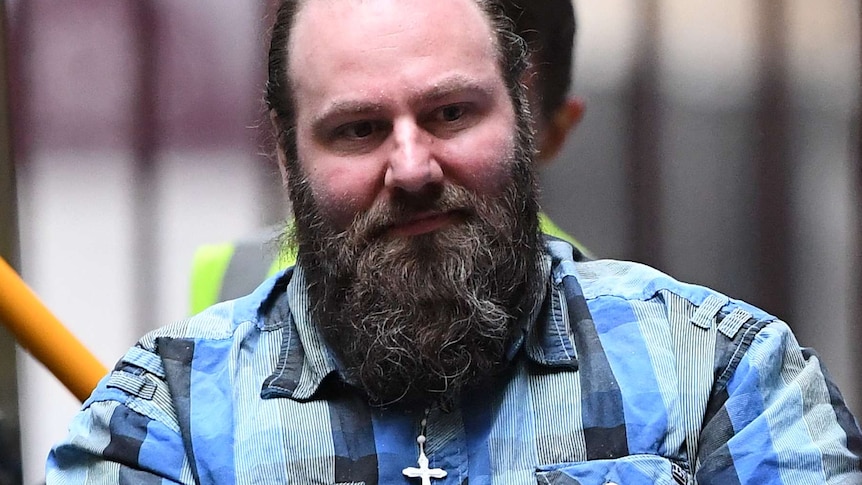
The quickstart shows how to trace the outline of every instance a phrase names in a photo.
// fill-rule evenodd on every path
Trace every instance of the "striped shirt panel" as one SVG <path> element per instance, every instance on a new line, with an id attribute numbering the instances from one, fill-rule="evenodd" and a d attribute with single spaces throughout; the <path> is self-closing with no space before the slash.
<path id="1" fill-rule="evenodd" d="M 673 421 L 683 425 L 673 431 L 674 436 L 673 447 L 684 443 L 690 470 L 696 467 L 695 459 L 698 449 L 698 437 L 702 420 L 710 397 L 710 390 L 714 375 L 715 347 L 718 331 L 714 323 L 721 307 L 727 300 L 711 295 L 698 307 L 687 300 L 671 292 L 661 292 L 661 299 L 667 303 L 670 325 L 670 337 L 676 350 L 675 361 L 675 372 L 669 372 L 665 369 L 657 369 L 658 375 L 666 377 L 671 376 L 675 377 L 677 389 L 672 394 L 678 398 Z"/>
<path id="2" fill-rule="evenodd" d="M 641 265 L 608 261 L 577 263 L 558 247 L 550 251 L 552 267 L 548 302 L 539 317 L 531 323 L 521 350 L 500 379 L 464 393 L 458 401 L 421 408 L 374 408 L 366 405 L 360 394 L 338 379 L 335 364 L 309 317 L 301 270 L 270 280 L 249 297 L 219 305 L 198 316 L 146 336 L 104 380 L 73 423 L 69 437 L 51 452 L 48 483 L 412 483 L 400 471 L 418 464 L 419 447 L 416 440 L 425 418 L 429 467 L 447 470 L 447 477 L 431 483 L 658 483 L 721 483 L 851 483 L 859 478 L 859 430 L 815 356 L 800 350 L 787 326 L 761 311 L 701 287 L 680 283 Z"/>
<path id="3" fill-rule="evenodd" d="M 520 368 L 500 401 L 496 422 L 491 424 L 487 442 L 489 461 L 483 464 L 488 467 L 484 475 L 490 481 L 493 477 L 501 484 L 528 483 L 532 475 L 532 465 L 541 459 L 537 456 L 540 450 L 545 450 L 546 456 L 552 450 L 570 448 L 569 434 L 560 432 L 560 427 L 565 427 L 567 423 L 549 422 L 541 418 L 549 415 L 542 407 L 553 403 L 543 401 L 539 396 L 533 396 L 536 386 L 527 379 L 527 372 L 525 368 Z M 491 470 L 508 470 L 504 473 L 491 474 Z M 536 441 L 542 441 L 541 446 Z M 475 443 L 481 447 L 481 443 Z"/>

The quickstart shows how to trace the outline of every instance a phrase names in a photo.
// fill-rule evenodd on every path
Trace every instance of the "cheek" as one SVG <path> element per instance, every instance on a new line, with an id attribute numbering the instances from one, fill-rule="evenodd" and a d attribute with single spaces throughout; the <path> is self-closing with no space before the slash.
<path id="1" fill-rule="evenodd" d="M 377 185 L 373 177 L 374 172 L 358 164 L 352 167 L 348 165 L 340 164 L 327 165 L 323 162 L 314 167 L 306 167 L 314 198 L 323 216 L 337 228 L 344 229 L 352 222 L 356 214 L 367 210 L 374 203 L 374 189 Z"/>
<path id="2" fill-rule="evenodd" d="M 458 179 L 458 183 L 479 194 L 488 195 L 499 195 L 511 177 L 511 171 L 513 162 L 514 136 L 501 136 L 499 131 L 482 136 L 477 136 L 454 147 L 452 153 L 452 172 L 454 178 Z"/>
<path id="3" fill-rule="evenodd" d="M 303 171 L 309 182 L 315 202 L 320 211 L 320 215 L 336 228 L 345 229 L 351 222 L 356 214 L 367 209 L 373 201 L 375 188 L 379 185 L 375 182 L 376 172 L 369 164 L 359 160 L 346 160 L 321 149 L 314 143 L 309 134 L 299 129 L 297 139 L 297 152 Z"/>

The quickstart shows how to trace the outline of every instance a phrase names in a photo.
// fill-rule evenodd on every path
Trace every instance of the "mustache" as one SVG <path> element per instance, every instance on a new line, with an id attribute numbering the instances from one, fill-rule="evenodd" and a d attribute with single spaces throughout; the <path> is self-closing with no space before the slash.
<path id="1" fill-rule="evenodd" d="M 409 222 L 419 216 L 430 213 L 457 213 L 466 220 L 477 215 L 477 209 L 481 201 L 477 196 L 465 188 L 449 183 L 445 183 L 418 193 L 398 192 L 389 200 L 382 200 L 377 202 L 368 210 L 357 215 L 343 235 L 354 242 L 368 242 L 382 237 L 392 227 Z"/>

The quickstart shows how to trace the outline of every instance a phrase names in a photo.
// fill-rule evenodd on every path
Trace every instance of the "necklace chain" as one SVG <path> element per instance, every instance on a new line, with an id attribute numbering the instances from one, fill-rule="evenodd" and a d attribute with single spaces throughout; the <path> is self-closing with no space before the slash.
<path id="1" fill-rule="evenodd" d="M 421 478 L 421 485 L 431 485 L 431 478 L 439 479 L 447 477 L 447 472 L 440 468 L 428 468 L 429 461 L 425 453 L 425 447 L 428 417 L 430 412 L 430 408 L 426 408 L 424 417 L 420 422 L 420 431 L 416 439 L 419 449 L 419 456 L 417 462 L 420 467 L 408 467 L 403 469 L 402 473 L 409 478 Z"/>

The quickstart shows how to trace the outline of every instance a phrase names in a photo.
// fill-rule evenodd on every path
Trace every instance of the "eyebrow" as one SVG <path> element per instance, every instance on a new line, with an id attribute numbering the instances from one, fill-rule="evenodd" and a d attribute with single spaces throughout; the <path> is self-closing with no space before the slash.
<path id="1" fill-rule="evenodd" d="M 351 100 L 336 100 L 328 105 L 325 109 L 312 119 L 310 126 L 314 133 L 320 132 L 325 129 L 330 121 L 334 118 L 347 117 L 379 113 L 383 112 L 384 108 L 382 103 L 365 101 Z"/>
<path id="2" fill-rule="evenodd" d="M 494 88 L 487 82 L 483 80 L 477 80 L 473 78 L 459 75 L 455 75 L 444 79 L 437 83 L 430 89 L 420 93 L 416 98 L 421 101 L 435 101 L 446 97 L 456 93 L 474 93 L 489 96 L 493 95 Z"/>
<path id="3" fill-rule="evenodd" d="M 339 100 L 333 102 L 323 110 L 318 119 L 324 119 L 336 115 L 346 114 L 345 115 L 364 113 L 372 113 L 379 112 L 384 110 L 383 104 L 378 102 L 370 101 L 346 100 Z"/>

